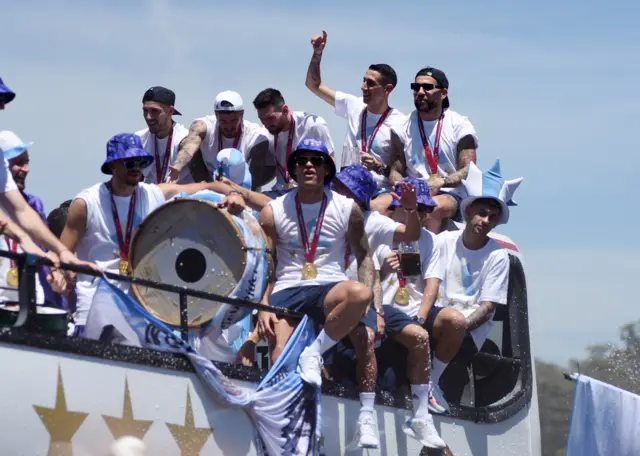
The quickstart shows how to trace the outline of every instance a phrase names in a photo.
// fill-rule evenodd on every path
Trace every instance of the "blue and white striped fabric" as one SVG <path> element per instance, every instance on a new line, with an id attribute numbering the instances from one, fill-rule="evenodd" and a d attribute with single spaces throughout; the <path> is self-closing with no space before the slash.
<path id="1" fill-rule="evenodd" d="M 105 279 L 101 279 L 92 303 L 85 330 L 85 337 L 110 342 L 183 354 L 190 360 L 200 379 L 218 401 L 224 406 L 241 407 L 249 416 L 255 427 L 254 442 L 260 456 L 317 456 L 319 452 L 318 445 L 320 424 L 320 391 L 303 382 L 296 371 L 299 356 L 303 349 L 314 341 L 315 335 L 312 322 L 306 316 L 299 324 L 279 359 L 255 391 L 240 387 L 227 377 L 191 345 L 181 340 L 179 334 L 155 318 L 133 299 Z"/>
<path id="2" fill-rule="evenodd" d="M 478 198 L 492 198 L 499 202 L 502 207 L 501 216 L 499 224 L 506 224 L 509 219 L 509 206 L 514 206 L 518 205 L 512 199 L 514 193 L 523 180 L 523 177 L 511 180 L 504 180 L 501 174 L 499 159 L 496 162 L 484 173 L 472 162 L 466 179 L 462 181 L 466 194 L 463 198 L 461 205 L 461 212 L 464 214 L 466 207 Z"/>

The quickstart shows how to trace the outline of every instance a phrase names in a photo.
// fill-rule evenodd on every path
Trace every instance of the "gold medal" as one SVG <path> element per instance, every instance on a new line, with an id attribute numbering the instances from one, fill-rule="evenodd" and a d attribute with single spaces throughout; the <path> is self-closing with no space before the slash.
<path id="1" fill-rule="evenodd" d="M 431 174 L 427 180 L 427 183 L 432 183 L 438 179 L 440 179 L 440 176 L 437 174 Z"/>
<path id="2" fill-rule="evenodd" d="M 129 273 L 129 262 L 126 260 L 122 259 L 120 260 L 119 271 L 120 275 L 128 275 Z"/>
<path id="3" fill-rule="evenodd" d="M 303 280 L 308 280 L 316 278 L 318 273 L 317 267 L 312 263 L 306 262 L 308 263 L 305 263 L 302 269 L 302 276 Z"/>
<path id="4" fill-rule="evenodd" d="M 403 287 L 400 287 L 395 294 L 394 299 L 397 304 L 403 306 L 407 305 L 409 301 L 409 293 L 407 289 Z"/>
<path id="5" fill-rule="evenodd" d="M 12 287 L 18 287 L 19 283 L 19 277 L 18 268 L 16 267 L 11 267 L 7 273 L 6 277 L 8 285 Z"/>

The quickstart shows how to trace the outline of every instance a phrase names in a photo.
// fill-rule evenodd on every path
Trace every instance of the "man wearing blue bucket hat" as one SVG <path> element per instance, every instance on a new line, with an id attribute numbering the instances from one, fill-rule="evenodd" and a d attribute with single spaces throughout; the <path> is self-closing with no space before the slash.
<path id="1" fill-rule="evenodd" d="M 16 94 L 6 86 L 0 77 L 0 110 L 5 110 L 5 105 L 9 103 L 15 98 Z"/>
<path id="2" fill-rule="evenodd" d="M 444 276 L 439 288 L 438 299 L 429 310 L 425 323 L 435 349 L 433 361 L 432 380 L 434 390 L 440 393 L 439 405 L 446 408 L 446 401 L 438 386 L 439 379 L 450 361 L 457 355 L 468 357 L 478 352 L 484 343 L 493 325 L 493 316 L 497 306 L 507 304 L 509 268 L 509 253 L 497 241 L 489 237 L 489 233 L 498 225 L 507 223 L 509 219 L 509 207 L 515 205 L 511 198 L 523 179 L 505 180 L 501 174 L 499 160 L 483 174 L 473 162 L 463 183 L 467 196 L 462 200 L 461 207 L 466 223 L 463 229 L 456 231 L 446 231 L 438 235 L 444 271 Z"/>
<path id="3" fill-rule="evenodd" d="M 76 251 L 80 258 L 94 262 L 107 271 L 126 275 L 130 273 L 129 260 L 129 249 L 131 240 L 138 226 L 147 215 L 170 198 L 182 192 L 189 194 L 204 190 L 211 190 L 228 195 L 226 201 L 229 212 L 236 214 L 244 210 L 244 201 L 240 195 L 231 191 L 229 187 L 221 182 L 197 183 L 184 185 L 170 184 L 150 184 L 141 182 L 142 169 L 152 164 L 155 159 L 143 147 L 140 137 L 129 133 L 122 133 L 114 136 L 108 141 L 106 149 L 107 153 L 101 171 L 111 177 L 106 183 L 99 183 L 79 193 L 74 199 L 69 208 L 66 225 L 61 236 L 61 240 L 69 250 Z M 82 276 L 76 285 L 77 303 L 74 335 L 82 335 L 92 300 L 97 285 L 91 276 Z M 128 285 L 118 282 L 118 286 L 128 291 Z"/>
<path id="4" fill-rule="evenodd" d="M 390 338 L 407 349 L 406 364 L 398 367 L 402 370 L 406 369 L 411 385 L 414 415 L 403 427 L 405 434 L 419 441 L 428 448 L 445 448 L 446 444 L 438 434 L 429 411 L 430 393 L 430 371 L 429 367 L 430 353 L 429 338 L 425 329 L 419 319 L 424 319 L 436 299 L 440 282 L 443 277 L 442 266 L 436 236 L 422 227 L 419 239 L 416 243 L 395 243 L 391 246 L 385 245 L 378 248 L 374 255 L 381 266 L 381 274 L 386 331 Z M 427 183 L 422 179 L 407 178 L 402 183 L 410 183 L 415 187 L 418 216 L 424 226 L 428 215 L 436 205 L 430 195 Z M 396 185 L 395 192 L 401 195 L 405 190 L 400 183 Z M 394 345 L 386 343 L 380 348 L 381 352 Z M 392 216 L 397 220 L 402 215 L 396 210 Z M 399 359 L 399 354 L 395 352 L 390 355 L 393 360 Z M 391 207 L 396 207 L 400 204 L 395 200 Z M 380 356 L 381 362 L 388 357 Z"/>
<path id="5" fill-rule="evenodd" d="M 363 212 L 365 220 L 365 230 L 371 251 L 375 251 L 379 246 L 404 241 L 416 241 L 420 234 L 420 223 L 416 213 L 416 192 L 410 184 L 402 184 L 403 193 L 400 202 L 406 214 L 402 221 L 407 224 L 399 223 L 375 211 L 370 211 L 370 201 L 377 188 L 376 182 L 369 171 L 360 164 L 352 164 L 340 170 L 332 184 L 332 190 L 349 198 L 358 204 Z M 384 313 L 382 307 L 379 276 L 376 275 L 374 290 L 374 305 L 367 314 L 366 319 L 376 319 L 376 325 L 358 326 L 349 336 L 356 352 L 358 379 L 360 390 L 361 409 L 354 439 L 348 448 L 379 448 L 379 440 L 373 412 L 377 374 L 377 365 L 374 352 L 375 339 L 374 328 L 377 328 L 377 338 L 381 339 L 384 334 Z M 348 245 L 345 254 L 345 267 L 347 277 L 351 280 L 358 280 L 356 259 Z"/>
<path id="6" fill-rule="evenodd" d="M 297 187 L 272 201 L 261 211 L 260 222 L 277 257 L 275 273 L 270 279 L 261 304 L 288 308 L 305 313 L 323 328 L 315 341 L 302 352 L 297 367 L 303 380 L 318 388 L 322 381 L 323 354 L 351 332 L 359 324 L 372 324 L 362 319 L 370 308 L 374 278 L 373 265 L 364 228 L 364 217 L 361 208 L 351 200 L 326 188 L 336 174 L 335 165 L 324 143 L 316 139 L 304 139 L 291 154 L 287 162 L 288 172 L 297 183 Z M 258 337 L 267 339 L 275 349 L 272 354 L 275 361 L 293 331 L 295 323 L 269 312 L 261 312 L 258 317 Z M 348 280 L 344 270 L 345 246 L 349 244 L 358 261 L 358 282 Z"/>

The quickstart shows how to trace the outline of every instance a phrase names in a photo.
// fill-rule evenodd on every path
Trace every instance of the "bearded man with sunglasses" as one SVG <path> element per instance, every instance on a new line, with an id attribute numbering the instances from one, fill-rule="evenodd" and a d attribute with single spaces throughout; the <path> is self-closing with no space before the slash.
<path id="1" fill-rule="evenodd" d="M 450 109 L 450 100 L 448 94 L 449 82 L 444 72 L 436 68 L 428 67 L 422 69 L 416 74 L 415 82 L 411 84 L 416 109 L 409 117 L 401 129 L 396 131 L 404 147 L 405 171 L 399 161 L 394 162 L 395 172 L 427 180 L 430 191 L 437 206 L 429 216 L 427 222 L 427 229 L 437 234 L 442 230 L 443 222 L 449 217 L 461 222 L 460 203 L 464 193 L 461 186 L 462 180 L 466 178 L 470 163 L 476 162 L 477 134 L 469 119 Z"/>
<path id="2" fill-rule="evenodd" d="M 71 251 L 76 252 L 79 258 L 94 262 L 104 270 L 125 275 L 130 273 L 128 258 L 130 242 L 138 226 L 147 215 L 167 200 L 182 192 L 190 194 L 203 190 L 210 190 L 229 195 L 220 203 L 226 205 L 230 213 L 239 214 L 245 207 L 243 198 L 222 182 L 201 183 L 184 185 L 170 184 L 149 184 L 141 182 L 142 170 L 153 163 L 154 157 L 145 151 L 139 136 L 127 133 L 121 133 L 111 138 L 107 144 L 107 157 L 101 168 L 102 173 L 112 176 L 109 181 L 97 184 L 79 193 L 74 199 L 69 208 L 66 225 L 61 236 L 62 243 Z M 77 300 L 74 335 L 82 336 L 97 283 L 96 277 L 80 275 L 76 286 Z M 117 282 L 117 286 L 127 291 L 130 284 Z"/>
<path id="3" fill-rule="evenodd" d="M 306 314 L 323 328 L 315 341 L 302 352 L 298 365 L 301 378 L 310 385 L 320 387 L 324 353 L 353 331 L 358 324 L 376 324 L 362 321 L 369 310 L 373 295 L 374 269 L 364 228 L 364 215 L 357 203 L 325 187 L 335 176 L 336 168 L 326 146 L 318 139 L 304 139 L 287 160 L 288 172 L 299 186 L 274 200 L 261 210 L 260 220 L 270 248 L 275 252 L 276 268 L 269 281 L 261 304 L 292 309 Z M 273 362 L 277 359 L 294 329 L 296 322 L 286 318 L 278 318 L 274 313 L 262 311 L 258 317 L 258 337 L 267 339 L 272 349 Z M 345 273 L 344 262 L 345 250 L 348 245 L 354 252 L 358 266 L 358 281 L 349 281 Z"/>

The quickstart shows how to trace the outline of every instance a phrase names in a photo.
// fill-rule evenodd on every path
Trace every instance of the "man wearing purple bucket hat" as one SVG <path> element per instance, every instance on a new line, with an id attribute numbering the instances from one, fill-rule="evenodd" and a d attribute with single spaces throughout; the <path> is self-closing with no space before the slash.
<path id="1" fill-rule="evenodd" d="M 325 187 L 335 176 L 336 168 L 328 149 L 321 140 L 305 138 L 287 159 L 287 171 L 297 184 L 292 190 L 270 202 L 261 212 L 260 221 L 266 235 L 268 244 L 274 251 L 277 259 L 275 273 L 270 276 L 261 304 L 288 308 L 305 313 L 323 328 L 315 341 L 302 352 L 297 365 L 302 381 L 319 388 L 322 381 L 323 354 L 352 332 L 358 324 L 376 325 L 365 318 L 373 296 L 374 269 L 364 228 L 364 217 L 361 208 L 351 200 Z M 266 338 L 272 347 L 273 362 L 278 357 L 294 329 L 296 323 L 284 318 L 278 318 L 273 312 L 261 312 L 258 316 L 257 333 L 260 338 Z M 346 245 L 350 245 L 356 256 L 358 265 L 358 281 L 349 281 L 344 271 L 344 254 Z"/>
<path id="2" fill-rule="evenodd" d="M 79 258 L 94 262 L 107 271 L 126 275 L 130 273 L 128 258 L 130 242 L 138 226 L 147 215 L 170 198 L 182 192 L 189 194 L 204 190 L 211 190 L 228 195 L 226 201 L 229 212 L 236 214 L 245 208 L 244 199 L 227 185 L 217 181 L 209 183 L 197 183 L 184 185 L 172 184 L 150 184 L 141 182 L 142 169 L 152 164 L 155 159 L 144 148 L 139 136 L 127 133 L 114 135 L 107 143 L 107 157 L 101 168 L 102 173 L 112 176 L 106 183 L 99 183 L 79 193 L 74 199 L 69 208 L 66 225 L 61 236 L 61 240 L 69 250 L 77 252 Z M 80 276 L 76 286 L 77 300 L 74 335 L 82 336 L 92 300 L 97 284 L 91 276 Z M 115 285 L 128 291 L 129 285 L 118 281 Z"/>
<path id="3" fill-rule="evenodd" d="M 411 184 L 402 184 L 403 195 L 399 202 L 406 214 L 403 218 L 405 224 L 397 222 L 375 211 L 370 211 L 370 201 L 377 188 L 377 184 L 370 172 L 360 164 L 351 164 L 340 171 L 331 185 L 334 191 L 351 199 L 358 204 L 363 212 L 365 221 L 365 230 L 371 251 L 375 251 L 380 246 L 405 241 L 417 241 L 420 234 L 420 222 L 416 214 L 416 194 Z M 373 330 L 374 325 L 359 326 L 348 336 L 356 352 L 358 383 L 359 381 L 361 408 L 354 439 L 348 447 L 354 450 L 358 448 L 379 448 L 379 440 L 373 412 L 377 374 L 377 365 L 374 350 L 376 335 Z M 381 339 L 384 334 L 384 313 L 382 309 L 382 299 L 379 276 L 377 274 L 374 286 L 374 300 L 375 308 L 370 308 L 365 318 L 377 320 L 377 338 Z M 348 245 L 344 257 L 347 278 L 357 281 L 356 259 Z"/>
<path id="4" fill-rule="evenodd" d="M 381 246 L 374 254 L 381 267 L 381 274 L 386 331 L 390 338 L 407 349 L 407 373 L 411 385 L 414 416 L 402 427 L 405 434 L 419 441 L 428 448 L 445 448 L 446 444 L 438 434 L 429 411 L 431 399 L 430 372 L 430 349 L 428 333 L 423 326 L 429 310 L 434 304 L 438 294 L 438 288 L 443 277 L 443 270 L 437 238 L 434 234 L 423 228 L 418 242 L 409 246 L 396 243 L 392 246 Z M 420 179 L 409 178 L 401 181 L 414 184 L 416 190 L 417 210 L 423 226 L 426 222 L 427 214 L 431 212 L 436 205 L 430 195 L 427 183 Z M 401 185 L 397 183 L 395 191 L 400 194 L 404 191 Z M 392 206 L 397 206 L 399 202 L 393 201 Z M 393 218 L 399 217 L 397 210 Z"/>
<path id="5" fill-rule="evenodd" d="M 2 78 L 0 78 L 0 110 L 5 110 L 5 105 L 9 103 L 15 98 L 16 94 L 4 84 Z"/>

